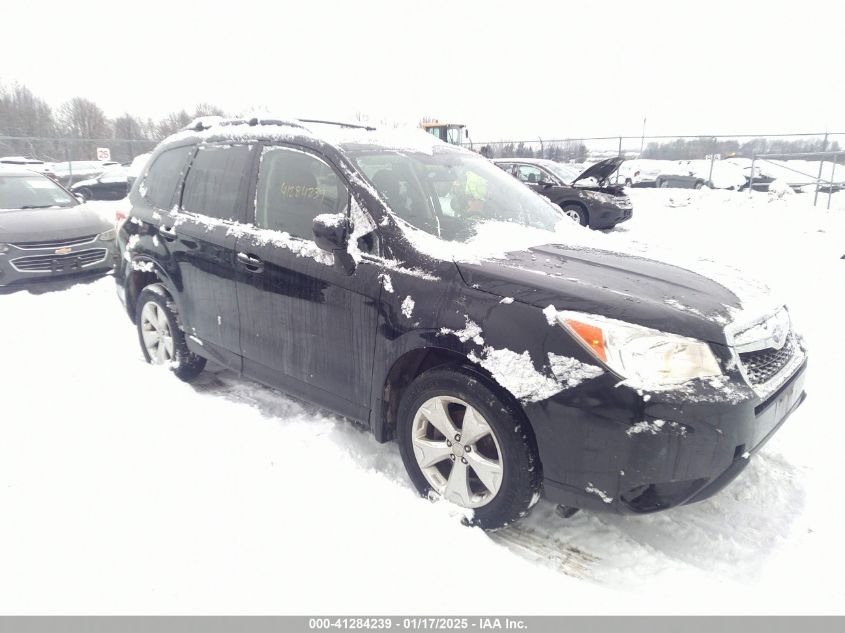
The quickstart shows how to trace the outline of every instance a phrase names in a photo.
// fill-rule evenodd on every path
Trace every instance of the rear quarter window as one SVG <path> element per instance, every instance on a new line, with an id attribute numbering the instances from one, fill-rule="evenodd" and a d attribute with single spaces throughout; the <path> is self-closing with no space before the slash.
<path id="1" fill-rule="evenodd" d="M 176 190 L 185 172 L 189 158 L 194 154 L 195 146 L 186 146 L 163 151 L 158 155 L 147 171 L 142 182 L 139 186 L 139 192 L 149 203 L 158 208 L 168 210 L 173 202 Z"/>
<path id="2" fill-rule="evenodd" d="M 246 221 L 246 197 L 249 184 L 249 176 L 252 159 L 252 147 L 245 145 L 200 146 L 185 180 L 181 206 L 183 210 L 222 220 Z"/>

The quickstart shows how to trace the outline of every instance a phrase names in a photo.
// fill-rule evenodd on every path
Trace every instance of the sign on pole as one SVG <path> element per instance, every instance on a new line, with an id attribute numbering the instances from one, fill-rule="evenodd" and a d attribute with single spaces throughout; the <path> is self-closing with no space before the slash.
<path id="1" fill-rule="evenodd" d="M 98 147 L 96 151 L 97 155 L 97 161 L 111 161 L 110 152 L 110 148 L 102 148 Z"/>

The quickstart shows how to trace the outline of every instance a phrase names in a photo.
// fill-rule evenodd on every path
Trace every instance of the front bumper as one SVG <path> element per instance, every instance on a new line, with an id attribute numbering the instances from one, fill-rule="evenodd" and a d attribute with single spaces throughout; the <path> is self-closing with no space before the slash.
<path id="1" fill-rule="evenodd" d="M 551 501 L 567 506 L 624 514 L 638 514 L 658 511 L 708 498 L 729 484 L 745 467 L 750 459 L 780 427 L 804 400 L 805 362 L 777 391 L 763 399 L 751 397 L 738 402 L 718 401 L 718 395 L 690 400 L 653 397 L 646 402 L 635 390 L 598 384 L 576 396 L 550 399 L 532 406 L 527 412 L 534 428 L 544 471 L 544 495 Z"/>
<path id="2" fill-rule="evenodd" d="M 618 206 L 614 204 L 604 204 L 596 205 L 590 209 L 590 227 L 594 229 L 606 229 L 611 228 L 622 222 L 629 220 L 633 215 L 633 206 L 629 203 L 622 206 Z"/>
<path id="3" fill-rule="evenodd" d="M 113 270 L 115 262 L 116 245 L 114 241 L 100 241 L 95 239 L 89 242 L 64 248 L 30 248 L 22 249 L 10 244 L 8 251 L 0 255 L 0 287 L 10 286 L 38 281 L 63 278 L 70 276 L 93 274 Z"/>

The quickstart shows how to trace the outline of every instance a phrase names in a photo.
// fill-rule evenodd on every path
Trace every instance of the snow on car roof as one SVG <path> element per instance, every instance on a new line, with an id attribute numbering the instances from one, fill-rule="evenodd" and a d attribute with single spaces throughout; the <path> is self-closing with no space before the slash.
<path id="1" fill-rule="evenodd" d="M 380 128 L 368 127 L 352 124 L 291 118 L 264 117 L 230 119 L 216 119 L 208 116 L 195 121 L 196 125 L 168 137 L 163 143 L 168 145 L 187 140 L 227 139 L 244 141 L 261 139 L 268 140 L 284 140 L 306 136 L 345 149 L 374 147 L 430 154 L 436 151 L 469 151 L 446 143 L 421 129 L 412 127 Z"/>

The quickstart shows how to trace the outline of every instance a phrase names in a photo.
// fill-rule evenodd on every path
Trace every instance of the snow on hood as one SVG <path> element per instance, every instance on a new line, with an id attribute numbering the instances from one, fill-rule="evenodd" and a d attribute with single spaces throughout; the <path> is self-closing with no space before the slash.
<path id="1" fill-rule="evenodd" d="M 19 242 L 71 238 L 98 234 L 114 227 L 84 203 L 73 207 L 0 211 L 0 233 L 4 242 Z"/>

